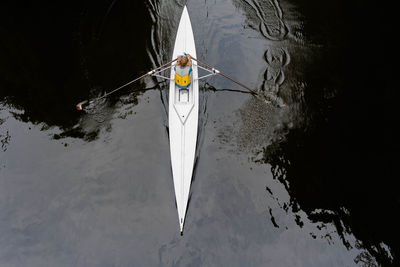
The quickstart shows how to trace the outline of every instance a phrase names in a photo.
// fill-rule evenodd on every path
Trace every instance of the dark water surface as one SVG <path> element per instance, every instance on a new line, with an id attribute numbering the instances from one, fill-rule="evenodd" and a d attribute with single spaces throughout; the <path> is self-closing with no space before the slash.
<path id="1" fill-rule="evenodd" d="M 245 0 L 192 1 L 187 2 L 195 36 L 198 58 L 215 66 L 258 91 L 269 103 L 240 92 L 237 86 L 217 76 L 201 83 L 198 155 L 183 238 L 180 236 L 169 156 L 167 87 L 155 79 L 147 78 L 83 112 L 75 111 L 75 105 L 81 100 L 96 97 L 169 60 L 184 1 L 156 1 L 99 0 L 95 1 L 23 4 L 14 2 L 2 5 L 0 12 L 0 266 L 346 266 L 398 266 L 400 249 L 398 242 L 400 201 L 394 173 L 395 157 L 389 156 L 398 151 L 392 126 L 397 123 L 391 50 L 387 40 L 393 34 L 380 6 L 358 1 L 267 1 Z"/>

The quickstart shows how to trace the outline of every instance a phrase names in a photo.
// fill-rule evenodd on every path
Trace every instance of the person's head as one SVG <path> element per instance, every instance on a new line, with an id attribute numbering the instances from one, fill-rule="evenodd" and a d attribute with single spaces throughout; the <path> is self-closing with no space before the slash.
<path id="1" fill-rule="evenodd" d="M 185 67 L 188 63 L 188 60 L 187 56 L 182 56 L 184 57 L 181 57 L 180 63 L 181 67 Z"/>

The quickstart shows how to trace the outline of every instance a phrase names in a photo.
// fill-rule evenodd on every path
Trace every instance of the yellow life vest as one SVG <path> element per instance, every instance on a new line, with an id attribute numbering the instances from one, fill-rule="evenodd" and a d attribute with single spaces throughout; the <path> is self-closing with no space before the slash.
<path id="1" fill-rule="evenodd" d="M 191 79 L 189 74 L 182 76 L 181 76 L 177 74 L 175 74 L 175 83 L 180 87 L 182 87 L 187 88 L 189 84 L 190 86 Z"/>
<path id="2" fill-rule="evenodd" d="M 190 74 L 191 70 L 189 67 L 188 69 L 183 71 L 188 74 L 182 75 L 182 76 L 177 73 L 179 71 L 176 71 L 175 76 L 175 80 L 174 78 L 176 85 L 180 88 L 187 88 L 190 86 L 191 80 Z M 182 71 L 181 69 L 180 74 L 183 74 L 185 73 L 182 73 Z"/>

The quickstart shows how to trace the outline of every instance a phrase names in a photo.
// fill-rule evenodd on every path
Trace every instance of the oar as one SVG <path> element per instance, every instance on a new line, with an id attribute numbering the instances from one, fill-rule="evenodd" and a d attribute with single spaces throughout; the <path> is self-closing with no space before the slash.
<path id="1" fill-rule="evenodd" d="M 232 78 L 218 70 L 204 62 L 201 61 L 193 57 L 190 58 L 205 66 L 210 69 L 213 73 L 218 74 L 228 79 L 246 89 L 252 94 L 256 96 L 259 96 L 259 94 L 252 89 L 240 82 Z"/>
<path id="2" fill-rule="evenodd" d="M 104 98 L 127 86 L 145 77 L 153 74 L 165 67 L 171 64 L 177 60 L 179 58 L 175 58 L 177 59 L 172 60 L 161 66 L 154 69 L 139 77 L 138 77 L 131 81 L 101 96 L 91 100 L 90 101 L 86 100 L 79 103 L 76 106 L 78 110 L 82 110 L 83 109 L 82 106 L 88 103 L 93 103 L 93 102 Z"/>

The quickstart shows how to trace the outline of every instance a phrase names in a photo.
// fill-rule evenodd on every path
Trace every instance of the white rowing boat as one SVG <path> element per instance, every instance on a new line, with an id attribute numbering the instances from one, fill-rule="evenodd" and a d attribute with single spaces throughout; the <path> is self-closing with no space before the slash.
<path id="1" fill-rule="evenodd" d="M 172 170 L 177 208 L 181 234 L 183 233 L 183 229 L 188 202 L 190 188 L 195 160 L 198 126 L 199 94 L 197 62 L 192 61 L 192 83 L 188 90 L 180 90 L 175 84 L 174 78 L 175 72 L 173 66 L 171 69 L 169 97 L 169 128 L 170 150 Z M 192 57 L 196 57 L 196 52 L 194 38 L 189 15 L 185 5 L 180 21 L 177 33 L 173 52 L 172 59 L 176 59 L 179 55 L 186 53 L 191 55 Z"/>
<path id="2" fill-rule="evenodd" d="M 171 61 L 150 71 L 135 79 L 97 98 L 80 102 L 76 106 L 78 110 L 85 110 L 84 105 L 95 105 L 95 102 L 107 97 L 125 87 L 150 75 L 171 81 L 170 82 L 169 99 L 169 128 L 170 148 L 171 162 L 177 208 L 181 235 L 183 230 L 189 197 L 189 194 L 195 161 L 198 126 L 199 98 L 199 80 L 217 74 L 245 88 L 254 96 L 259 96 L 255 91 L 209 65 L 196 59 L 196 52 L 194 38 L 189 16 L 186 5 L 183 10 L 178 29 Z M 189 90 L 180 90 L 175 84 L 175 72 L 173 68 L 178 57 L 184 53 L 192 55 L 192 81 Z M 204 69 L 208 74 L 198 78 L 198 68 Z M 171 69 L 170 78 L 159 74 L 168 69 Z"/>

